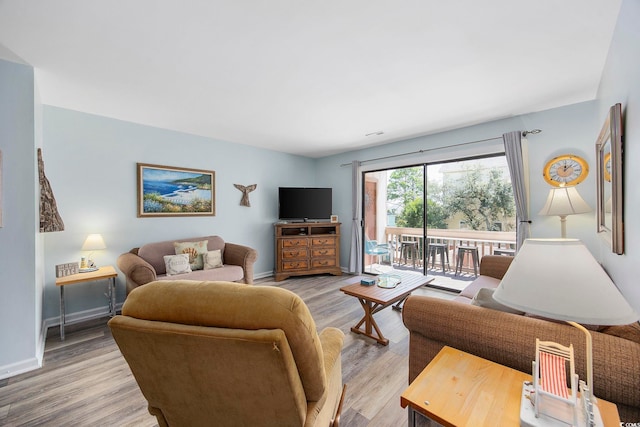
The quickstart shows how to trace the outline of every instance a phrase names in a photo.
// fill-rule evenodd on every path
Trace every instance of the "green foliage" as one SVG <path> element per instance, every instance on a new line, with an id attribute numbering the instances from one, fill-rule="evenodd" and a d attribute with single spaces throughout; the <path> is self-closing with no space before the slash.
<path id="1" fill-rule="evenodd" d="M 468 227 L 474 230 L 483 230 L 496 231 L 495 224 L 514 216 L 515 208 L 511 184 L 504 181 L 503 172 L 500 168 L 484 169 L 478 165 L 460 174 L 460 178 L 445 184 L 430 180 L 427 184 L 426 206 L 427 212 L 427 228 L 448 229 L 448 221 L 454 215 L 460 213 Z M 422 228 L 424 223 L 424 184 L 422 167 L 395 169 L 390 175 L 387 188 L 387 199 L 397 205 L 389 211 L 396 214 L 396 223 L 398 227 Z M 511 226 L 507 224 L 507 229 Z"/>
<path id="2" fill-rule="evenodd" d="M 397 169 L 392 172 L 389 178 L 387 189 L 387 200 L 394 201 L 405 207 L 410 203 L 423 196 L 424 185 L 423 176 L 423 167 L 411 167 L 407 168 Z"/>
<path id="3" fill-rule="evenodd" d="M 447 220 L 449 219 L 449 214 L 446 208 L 440 203 L 434 200 L 427 198 L 427 228 L 445 229 L 448 228 Z"/>
<path id="4" fill-rule="evenodd" d="M 404 206 L 402 213 L 398 216 L 396 220 L 399 227 L 419 228 L 423 228 L 424 207 L 422 198 L 418 198 L 411 201 Z"/>
<path id="5" fill-rule="evenodd" d="M 511 185 L 504 181 L 502 170 L 495 168 L 489 170 L 487 175 L 483 176 L 481 169 L 477 167 L 468 171 L 451 186 L 446 193 L 446 208 L 452 213 L 461 213 L 469 228 L 476 230 L 483 230 L 496 231 L 494 226 L 495 222 L 501 222 L 504 218 L 513 216 L 515 212 L 512 189 Z"/>

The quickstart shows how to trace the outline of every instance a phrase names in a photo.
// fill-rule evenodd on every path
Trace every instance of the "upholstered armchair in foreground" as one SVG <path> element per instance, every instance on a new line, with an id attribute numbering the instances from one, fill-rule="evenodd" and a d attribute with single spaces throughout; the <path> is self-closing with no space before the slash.
<path id="1" fill-rule="evenodd" d="M 224 282 L 156 281 L 134 289 L 128 296 L 119 315 L 108 321 L 113 335 L 148 403 L 149 412 L 156 416 L 160 426 L 337 426 L 343 393 L 341 359 L 344 334 L 336 328 L 327 328 L 318 335 L 315 323 L 306 305 L 296 294 L 280 288 Z"/>

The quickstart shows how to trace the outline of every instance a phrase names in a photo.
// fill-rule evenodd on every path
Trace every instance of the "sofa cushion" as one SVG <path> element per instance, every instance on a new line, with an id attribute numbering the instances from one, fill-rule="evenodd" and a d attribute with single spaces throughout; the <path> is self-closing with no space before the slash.
<path id="1" fill-rule="evenodd" d="M 494 289 L 498 287 L 500 280 L 489 276 L 480 275 L 472 282 L 465 288 L 461 291 L 460 296 L 466 297 L 470 300 L 474 298 L 474 297 L 481 288 L 487 288 Z"/>
<path id="2" fill-rule="evenodd" d="M 204 263 L 203 258 L 203 254 L 207 253 L 208 247 L 207 249 L 208 240 L 201 240 L 203 241 L 189 242 L 174 242 L 174 248 L 176 254 L 187 254 L 189 257 L 189 262 L 192 270 L 199 270 L 203 269 Z"/>
<path id="3" fill-rule="evenodd" d="M 141 246 L 138 250 L 138 255 L 150 264 L 155 270 L 157 275 L 162 275 L 166 274 L 165 264 L 163 259 L 164 255 L 171 255 L 175 254 L 174 241 L 187 242 L 193 242 L 205 240 L 208 240 L 207 248 L 209 251 L 213 250 L 220 249 L 224 260 L 224 252 L 225 242 L 220 236 L 202 236 L 200 237 L 181 239 L 177 239 L 159 242 L 151 243 Z"/>
<path id="4" fill-rule="evenodd" d="M 163 275 L 156 278 L 160 281 L 171 280 L 186 280 L 209 281 L 228 281 L 232 282 L 242 280 L 244 277 L 244 273 L 242 267 L 233 265 L 224 265 L 223 267 L 215 269 L 203 270 L 198 270 L 190 273 L 174 276 Z"/>
<path id="5" fill-rule="evenodd" d="M 510 313 L 522 315 L 525 313 L 523 312 L 504 305 L 494 300 L 493 295 L 495 288 L 480 288 L 472 300 L 470 304 L 482 307 L 505 312 Z"/>

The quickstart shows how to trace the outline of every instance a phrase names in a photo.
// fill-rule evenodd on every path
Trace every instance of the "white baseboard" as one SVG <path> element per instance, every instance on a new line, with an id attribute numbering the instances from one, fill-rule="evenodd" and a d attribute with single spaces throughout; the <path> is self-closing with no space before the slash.
<path id="1" fill-rule="evenodd" d="M 6 365 L 0 367 L 0 380 L 8 378 L 27 372 L 41 368 L 43 363 L 47 333 L 48 329 L 52 327 L 59 327 L 61 319 L 57 316 L 43 320 L 39 338 L 36 347 L 36 355 L 32 358 Z M 66 314 L 65 323 L 67 325 L 71 324 L 103 317 L 109 315 L 108 307 L 101 307 L 80 312 Z M 117 310 L 121 309 L 122 303 L 116 305 Z"/>
<path id="2" fill-rule="evenodd" d="M 27 372 L 38 369 L 42 366 L 42 362 L 37 357 L 33 357 L 19 362 L 17 362 L 0 367 L 0 380 L 8 378 Z"/>
<path id="3" fill-rule="evenodd" d="M 104 317 L 109 315 L 108 307 L 99 307 L 93 309 L 72 313 L 65 314 L 65 325 L 68 325 L 98 318 Z M 51 327 L 60 326 L 60 316 L 45 319 L 44 323 L 45 337 L 46 335 L 46 330 Z M 118 312 L 122 307 L 122 302 L 115 305 Z"/>
<path id="4" fill-rule="evenodd" d="M 272 276 L 274 275 L 274 272 L 272 271 L 266 271 L 268 272 L 257 273 L 259 274 L 254 274 L 254 279 L 260 279 Z"/>

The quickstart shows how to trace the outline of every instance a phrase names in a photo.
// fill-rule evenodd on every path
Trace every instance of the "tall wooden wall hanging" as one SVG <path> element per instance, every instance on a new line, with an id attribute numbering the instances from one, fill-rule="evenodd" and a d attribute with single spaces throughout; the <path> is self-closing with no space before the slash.
<path id="1" fill-rule="evenodd" d="M 37 151 L 40 191 L 40 232 L 47 232 L 64 231 L 64 223 L 58 211 L 55 198 L 49 182 L 44 173 L 44 164 L 42 157 L 41 149 L 39 147 Z"/>

